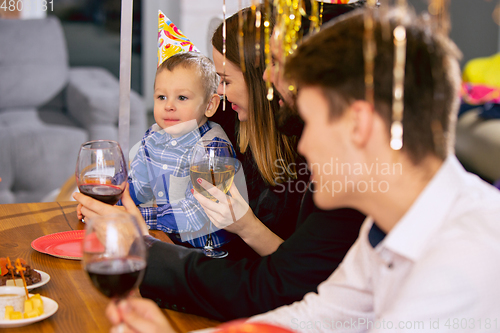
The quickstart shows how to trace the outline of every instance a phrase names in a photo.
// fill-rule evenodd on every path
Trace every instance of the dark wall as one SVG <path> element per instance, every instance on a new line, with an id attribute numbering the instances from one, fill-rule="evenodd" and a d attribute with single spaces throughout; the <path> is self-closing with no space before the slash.
<path id="1" fill-rule="evenodd" d="M 495 7 L 499 1 L 487 0 L 450 0 L 450 12 L 452 29 L 450 35 L 451 37 L 463 53 L 462 66 L 469 60 L 475 58 L 489 56 L 499 52 L 499 26 L 494 22 L 492 14 Z M 427 8 L 428 0 L 408 0 L 418 12 Z"/>

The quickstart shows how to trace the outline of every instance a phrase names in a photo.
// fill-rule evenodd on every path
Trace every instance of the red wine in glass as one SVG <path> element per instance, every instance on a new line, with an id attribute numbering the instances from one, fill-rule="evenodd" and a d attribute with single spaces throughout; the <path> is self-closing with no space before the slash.
<path id="1" fill-rule="evenodd" d="M 102 292 L 106 296 L 112 298 L 119 298 L 124 297 L 133 289 L 137 286 L 139 281 L 142 280 L 146 266 L 146 261 L 140 258 L 129 257 L 125 258 L 121 258 L 101 260 L 87 264 L 86 270 L 94 286 Z"/>
<path id="2" fill-rule="evenodd" d="M 83 184 L 79 186 L 80 192 L 95 199 L 100 201 L 111 205 L 115 205 L 120 199 L 122 195 L 124 190 L 118 186 L 102 184 Z"/>
<path id="3" fill-rule="evenodd" d="M 98 140 L 84 143 L 80 149 L 77 162 L 75 175 L 78 187 L 81 192 L 95 199 L 111 205 L 116 204 L 120 199 L 126 186 L 128 174 L 124 157 L 118 142 L 107 140 Z"/>
<path id="4" fill-rule="evenodd" d="M 142 234 L 136 221 L 130 214 L 121 213 L 112 215 L 95 216 L 86 221 L 85 235 L 82 243 L 83 251 L 82 265 L 94 286 L 105 296 L 116 299 L 127 297 L 130 292 L 139 285 L 143 278 L 146 267 L 146 249 Z"/>

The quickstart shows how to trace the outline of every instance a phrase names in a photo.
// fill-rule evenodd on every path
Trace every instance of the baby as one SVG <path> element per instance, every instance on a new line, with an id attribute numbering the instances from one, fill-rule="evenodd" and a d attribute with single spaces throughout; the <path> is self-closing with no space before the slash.
<path id="1" fill-rule="evenodd" d="M 215 114 L 220 102 L 220 97 L 216 93 L 219 82 L 219 77 L 211 60 L 197 52 L 186 52 L 173 55 L 163 62 L 157 69 L 154 88 L 154 116 L 156 123 L 147 130 L 141 142 L 136 155 L 131 164 L 129 183 L 131 196 L 137 206 L 155 199 L 157 207 L 139 207 L 150 229 L 165 231 L 175 243 L 181 243 L 181 238 L 192 246 L 201 248 L 205 245 L 206 235 L 209 230 L 209 219 L 191 192 L 192 186 L 189 176 L 190 161 L 193 147 L 200 138 L 230 142 L 220 125 L 206 120 Z M 223 230 L 212 233 L 213 247 L 219 247 L 231 239 L 233 235 Z"/>

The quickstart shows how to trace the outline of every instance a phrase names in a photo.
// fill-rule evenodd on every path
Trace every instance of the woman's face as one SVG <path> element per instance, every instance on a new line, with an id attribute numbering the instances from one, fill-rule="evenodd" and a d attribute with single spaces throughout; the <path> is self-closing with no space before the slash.
<path id="1" fill-rule="evenodd" d="M 238 66 L 226 59 L 225 72 L 223 65 L 223 55 L 213 47 L 213 58 L 216 69 L 221 78 L 221 81 L 217 90 L 218 95 L 223 95 L 224 92 L 223 87 L 224 80 L 226 84 L 225 94 L 228 101 L 231 105 L 232 109 L 237 112 L 239 121 L 243 122 L 248 120 L 248 89 L 242 71 Z"/>

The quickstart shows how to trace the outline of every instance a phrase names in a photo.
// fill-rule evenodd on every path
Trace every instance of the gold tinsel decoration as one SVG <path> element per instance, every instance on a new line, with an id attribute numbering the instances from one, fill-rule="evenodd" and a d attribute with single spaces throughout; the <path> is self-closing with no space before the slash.
<path id="1" fill-rule="evenodd" d="M 403 145 L 403 123 L 404 101 L 404 83 L 405 75 L 406 53 L 406 28 L 402 23 L 396 26 L 393 32 L 394 50 L 393 90 L 392 114 L 391 135 L 390 145 L 393 150 L 400 150 Z M 407 7 L 406 0 L 399 0 L 398 6 L 402 16 L 406 13 Z"/>
<path id="2" fill-rule="evenodd" d="M 309 33 L 314 33 L 319 32 L 320 28 L 320 15 L 322 15 L 322 13 L 320 14 L 319 6 L 317 0 L 310 0 L 311 2 L 311 14 L 309 18 L 311 22 L 309 31 L 311 32 Z M 323 8 L 322 6 L 321 4 L 321 8 Z"/>
<path id="3" fill-rule="evenodd" d="M 223 37 L 223 74 L 224 78 L 223 83 L 223 106 L 222 110 L 225 111 L 226 107 L 226 82 L 225 78 L 226 66 L 226 2 L 227 1 L 223 0 L 223 4 L 222 8 L 223 14 L 223 29 L 222 33 Z"/>
<path id="4" fill-rule="evenodd" d="M 374 61 L 376 54 L 376 45 L 374 35 L 374 11 L 376 4 L 376 0 L 367 0 L 367 8 L 364 14 L 364 27 L 363 50 L 364 59 L 365 75 L 364 82 L 365 80 L 365 97 L 366 101 L 372 105 L 374 105 Z"/>
<path id="5" fill-rule="evenodd" d="M 265 0 L 264 4 L 265 10 L 264 23 L 265 45 L 264 53 L 265 55 L 265 63 L 266 69 L 272 61 L 272 56 L 269 43 L 271 30 L 270 29 L 271 9 L 271 5 L 270 0 Z M 274 93 L 273 87 L 269 79 L 266 80 L 267 94 L 267 99 L 272 102 Z"/>
<path id="6" fill-rule="evenodd" d="M 256 32 L 255 36 L 256 36 L 255 40 L 256 62 L 256 66 L 260 61 L 260 40 L 261 26 L 262 14 L 259 5 L 259 0 L 252 0 L 256 2 L 255 21 L 255 26 Z M 254 8 L 254 4 L 252 4 L 252 8 Z"/>
<path id="7" fill-rule="evenodd" d="M 276 35 L 280 37 L 275 39 L 276 45 L 282 51 L 281 58 L 284 59 L 289 55 L 297 48 L 297 44 L 302 36 L 301 36 L 300 32 L 302 16 L 306 14 L 304 9 L 302 0 L 274 0 L 273 3 L 276 13 L 276 18 L 275 29 L 277 30 Z M 266 36 L 265 48 L 266 62 L 267 67 L 271 61 L 271 57 L 268 38 L 268 34 L 265 30 Z M 267 98 L 272 101 L 273 98 L 273 87 L 269 80 L 267 80 L 268 93 Z M 276 77 L 281 69 L 275 65 L 274 70 L 274 74 Z M 265 8 L 270 11 L 270 0 L 267 0 Z M 316 23 L 319 29 L 319 22 Z M 317 15 L 315 20 L 318 20 Z"/>
<path id="8" fill-rule="evenodd" d="M 240 64 L 241 69 L 244 74 L 246 70 L 244 54 L 244 31 L 243 33 L 244 20 L 242 10 L 242 0 L 239 0 L 238 22 L 238 44 L 239 48 Z"/>

